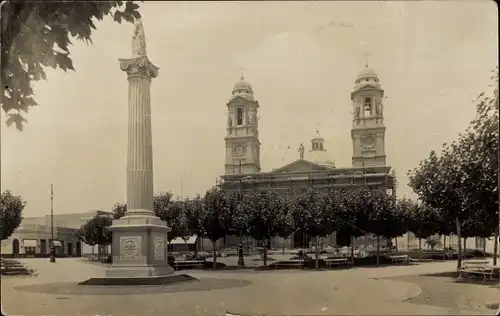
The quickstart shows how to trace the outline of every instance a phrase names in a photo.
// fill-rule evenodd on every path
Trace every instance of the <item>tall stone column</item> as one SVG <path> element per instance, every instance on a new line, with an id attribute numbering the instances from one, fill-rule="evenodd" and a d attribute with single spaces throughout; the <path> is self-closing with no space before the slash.
<path id="1" fill-rule="evenodd" d="M 120 68 L 127 73 L 129 86 L 128 117 L 127 181 L 127 211 L 124 217 L 114 221 L 109 228 L 112 233 L 112 243 L 113 265 L 106 273 L 107 277 L 115 278 L 154 277 L 172 274 L 174 270 L 167 263 L 167 234 L 169 230 L 167 223 L 156 217 L 153 211 L 153 164 L 152 141 L 150 89 L 151 80 L 158 75 L 158 68 L 147 58 L 144 30 L 140 21 L 135 24 L 134 35 L 132 41 L 132 59 L 120 59 Z"/>
<path id="2" fill-rule="evenodd" d="M 152 140 L 150 89 L 151 79 L 158 75 L 158 68 L 151 63 L 145 55 L 141 57 L 129 59 L 120 59 L 120 68 L 127 73 L 129 85 L 128 124 L 127 178 L 127 217 L 136 216 L 154 216 L 153 209 L 153 165 Z"/>

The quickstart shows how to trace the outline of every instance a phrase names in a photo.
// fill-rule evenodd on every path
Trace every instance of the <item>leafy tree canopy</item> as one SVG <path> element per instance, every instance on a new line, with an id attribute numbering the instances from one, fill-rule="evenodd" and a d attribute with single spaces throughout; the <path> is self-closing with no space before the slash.
<path id="1" fill-rule="evenodd" d="M 119 23 L 123 20 L 131 22 L 140 17 L 137 4 L 132 1 L 84 1 L 80 2 L 70 1 L 11 1 L 2 3 L 0 40 L 1 48 L 1 93 L 2 97 L 1 106 L 7 115 L 7 126 L 14 124 L 21 131 L 26 120 L 21 113 L 27 113 L 29 109 L 37 105 L 32 86 L 33 82 L 48 79 L 44 69 L 48 67 L 65 71 L 74 70 L 69 48 L 73 39 L 81 40 L 91 44 L 92 30 L 96 29 L 95 22 L 100 21 L 106 16 L 112 16 L 114 20 Z"/>
<path id="2" fill-rule="evenodd" d="M 90 245 L 107 245 L 111 243 L 112 239 L 112 233 L 107 228 L 112 225 L 112 219 L 106 216 L 97 215 L 90 220 L 80 229 L 79 236 L 86 239 L 86 243 Z"/>
<path id="3" fill-rule="evenodd" d="M 426 207 L 421 203 L 408 199 L 404 198 L 398 200 L 397 205 L 398 211 L 404 214 L 406 221 L 405 225 L 409 231 L 413 233 L 418 239 L 425 239 L 439 232 L 440 224 L 440 220 L 439 215 L 436 210 L 430 207 Z"/>
<path id="4" fill-rule="evenodd" d="M 332 200 L 327 196 L 321 195 L 316 191 L 311 189 L 304 195 L 299 196 L 293 201 L 292 205 L 295 225 L 311 236 L 325 236 L 332 233 L 335 229 L 335 222 L 336 224 L 335 215 L 332 211 L 333 209 L 330 204 Z"/>
<path id="5" fill-rule="evenodd" d="M 271 237 L 276 236 L 282 227 L 281 226 L 289 219 L 287 216 L 286 207 L 282 198 L 273 191 L 269 191 L 267 194 L 263 194 L 256 192 L 249 193 L 244 195 L 241 204 L 242 211 L 248 215 L 248 231 L 250 236 L 259 241 L 269 240 Z"/>
<path id="6" fill-rule="evenodd" d="M 340 234 L 355 237 L 363 236 L 370 233 L 367 231 L 369 218 L 369 210 L 364 203 L 365 203 L 365 198 L 368 194 L 368 189 L 363 187 L 364 188 L 355 188 L 340 190 L 333 193 L 335 201 L 333 205 L 337 205 L 338 210 L 335 214 L 340 224 L 338 231 Z"/>
<path id="7" fill-rule="evenodd" d="M 200 215 L 201 226 L 206 237 L 213 241 L 215 241 L 225 236 L 230 231 L 231 223 L 231 207 L 224 193 L 218 188 L 214 187 L 206 192 L 203 201 L 202 213 Z"/>
<path id="8" fill-rule="evenodd" d="M 10 190 L 5 190 L 0 196 L 0 226 L 1 240 L 7 239 L 18 228 L 21 223 L 22 219 L 22 211 L 26 205 L 26 201 L 22 200 L 21 196 L 14 196 Z"/>

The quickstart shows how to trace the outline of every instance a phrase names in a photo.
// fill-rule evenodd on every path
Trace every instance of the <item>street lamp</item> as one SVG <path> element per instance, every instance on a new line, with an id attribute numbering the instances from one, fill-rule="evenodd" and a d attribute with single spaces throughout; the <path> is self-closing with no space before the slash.
<path id="1" fill-rule="evenodd" d="M 50 261 L 51 263 L 55 263 L 55 256 L 54 237 L 54 232 L 53 213 L 53 184 L 51 184 L 51 208 L 50 212 L 51 222 L 51 234 L 50 253 Z"/>

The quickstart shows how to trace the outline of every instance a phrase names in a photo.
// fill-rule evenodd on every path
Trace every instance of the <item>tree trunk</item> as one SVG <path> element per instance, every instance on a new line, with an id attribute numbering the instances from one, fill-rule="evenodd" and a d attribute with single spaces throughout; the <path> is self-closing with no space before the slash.
<path id="1" fill-rule="evenodd" d="M 483 250 L 482 248 L 483 252 L 483 257 L 486 258 L 486 238 L 483 238 Z"/>
<path id="2" fill-rule="evenodd" d="M 467 251 L 467 247 L 466 243 L 467 237 L 464 237 L 463 242 L 463 251 L 465 255 Z"/>
<path id="3" fill-rule="evenodd" d="M 355 240 L 354 236 L 351 236 L 351 243 L 350 241 L 351 245 L 351 266 L 355 265 L 354 264 L 354 240 Z"/>
<path id="4" fill-rule="evenodd" d="M 213 248 L 213 268 L 216 269 L 217 267 L 217 244 L 216 246 L 217 241 L 215 240 L 211 240 Z"/>
<path id="5" fill-rule="evenodd" d="M 446 251 L 447 253 L 446 246 L 446 235 L 443 235 L 443 260 L 446 260 Z"/>
<path id="6" fill-rule="evenodd" d="M 285 241 L 286 239 L 282 237 L 283 238 L 282 245 L 282 254 L 284 257 L 285 247 Z"/>
<path id="7" fill-rule="evenodd" d="M 268 252 L 267 243 L 265 248 L 264 246 L 263 260 L 264 266 L 265 267 L 267 267 L 267 250 Z"/>
<path id="8" fill-rule="evenodd" d="M 461 226 L 460 221 L 458 217 L 457 216 L 455 220 L 456 224 L 456 229 L 458 241 L 458 253 L 457 266 L 457 270 L 459 270 L 461 268 L 462 264 L 462 245 L 460 241 L 461 239 Z"/>
<path id="9" fill-rule="evenodd" d="M 497 259 L 498 245 L 498 241 L 499 237 L 498 230 L 496 230 L 494 236 L 494 243 L 493 260 L 493 265 L 496 265 L 497 263 Z"/>
<path id="10" fill-rule="evenodd" d="M 316 236 L 315 254 L 315 269 L 319 269 L 319 236 Z"/>
<path id="11" fill-rule="evenodd" d="M 198 259 L 198 250 L 200 239 L 197 235 L 194 246 L 194 255 L 195 259 Z"/>
<path id="12" fill-rule="evenodd" d="M 397 242 L 398 238 L 397 236 L 395 239 L 394 237 L 394 242 L 395 252 L 398 252 L 398 240 Z"/>
<path id="13" fill-rule="evenodd" d="M 420 238 L 418 238 L 419 255 L 419 260 L 423 259 L 422 258 L 422 239 Z"/>
<path id="14" fill-rule="evenodd" d="M 376 247 L 377 247 L 376 252 L 377 250 L 376 257 L 376 263 L 378 267 L 380 263 L 380 238 L 381 237 L 377 236 Z"/>

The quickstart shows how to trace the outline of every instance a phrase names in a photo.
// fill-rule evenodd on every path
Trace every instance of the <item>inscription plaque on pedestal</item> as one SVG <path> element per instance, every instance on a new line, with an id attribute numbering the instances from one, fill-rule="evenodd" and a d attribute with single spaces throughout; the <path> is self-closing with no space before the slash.
<path id="1" fill-rule="evenodd" d="M 141 258 L 141 237 L 139 236 L 124 236 L 120 237 L 120 256 L 121 260 L 140 260 Z"/>
<path id="2" fill-rule="evenodd" d="M 154 240 L 154 259 L 157 260 L 164 260 L 165 258 L 165 256 L 164 237 L 155 237 Z"/>

